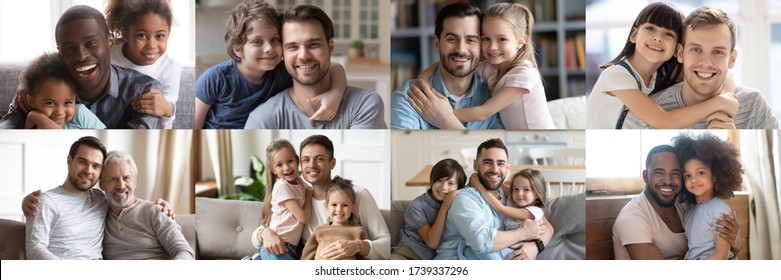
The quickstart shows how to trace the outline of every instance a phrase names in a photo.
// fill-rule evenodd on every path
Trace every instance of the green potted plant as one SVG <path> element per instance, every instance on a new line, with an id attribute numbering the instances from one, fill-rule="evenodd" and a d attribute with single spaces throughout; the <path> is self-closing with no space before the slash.
<path id="1" fill-rule="evenodd" d="M 238 176 L 234 179 L 234 183 L 237 192 L 233 194 L 224 195 L 219 198 L 223 199 L 245 200 L 254 201 L 263 201 L 265 194 L 265 167 L 262 161 L 258 157 L 254 155 L 250 157 L 250 176 Z"/>
<path id="2" fill-rule="evenodd" d="M 351 58 L 359 58 L 363 57 L 363 52 L 364 44 L 362 40 L 353 40 L 350 44 L 348 51 L 348 57 Z"/>

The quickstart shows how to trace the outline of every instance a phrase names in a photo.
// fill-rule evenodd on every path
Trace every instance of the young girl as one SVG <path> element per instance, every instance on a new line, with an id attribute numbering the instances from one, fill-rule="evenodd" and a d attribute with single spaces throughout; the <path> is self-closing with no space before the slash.
<path id="1" fill-rule="evenodd" d="M 234 7 L 226 24 L 225 41 L 227 45 L 227 51 L 231 59 L 211 67 L 198 78 L 196 85 L 195 128 L 220 128 L 243 129 L 250 113 L 258 106 L 279 92 L 292 86 L 292 79 L 282 61 L 282 47 L 279 33 L 280 23 L 275 8 L 261 0 L 246 0 Z M 341 65 L 332 63 L 330 68 L 332 88 L 321 100 L 308 100 L 308 102 L 320 104 L 319 110 L 311 115 L 309 120 L 329 121 L 335 116 L 347 83 L 344 69 Z"/>
<path id="2" fill-rule="evenodd" d="M 353 189 L 352 181 L 336 176 L 332 181 L 332 185 L 326 190 L 325 199 L 325 207 L 328 213 L 328 224 L 321 225 L 316 228 L 307 241 L 302 253 L 301 260 L 318 260 L 322 259 L 320 254 L 321 250 L 325 248 L 334 241 L 343 240 L 365 240 L 369 238 L 367 231 L 363 228 L 353 212 L 355 208 L 355 193 Z M 358 255 L 342 259 L 360 259 L 360 255 L 367 255 L 370 248 L 361 248 L 361 252 Z"/>
<path id="3" fill-rule="evenodd" d="M 60 58 L 57 52 L 44 54 L 29 63 L 20 76 L 20 90 L 27 92 L 26 99 L 31 108 L 25 119 L 21 119 L 16 128 L 83 129 L 106 129 L 105 125 L 83 104 L 76 104 L 77 95 L 75 83 Z"/>
<path id="4" fill-rule="evenodd" d="M 276 232 L 285 243 L 288 251 L 278 255 L 274 255 L 266 251 L 264 247 L 260 247 L 260 257 L 264 260 L 292 260 L 299 259 L 296 249 L 301 237 L 304 225 L 310 216 L 312 191 L 298 175 L 298 169 L 299 159 L 291 143 L 283 139 L 273 141 L 266 149 L 267 162 L 271 168 L 266 174 L 266 187 L 262 216 L 265 226 Z"/>
<path id="5" fill-rule="evenodd" d="M 732 212 L 725 200 L 734 196 L 734 192 L 740 189 L 742 182 L 742 169 L 737 150 L 730 143 L 726 142 L 711 134 L 706 133 L 699 136 L 680 135 L 672 139 L 684 171 L 683 176 L 684 189 L 679 196 L 679 201 L 691 206 L 684 211 L 684 228 L 688 242 L 689 251 L 686 259 L 720 259 L 725 260 L 732 257 L 729 241 L 717 235 L 714 229 L 718 226 L 714 223 L 722 214 L 732 217 Z"/>
<path id="6" fill-rule="evenodd" d="M 118 41 L 111 51 L 111 64 L 138 71 L 159 81 L 162 86 L 162 94 L 155 92 L 146 93 L 132 103 L 133 109 L 141 113 L 157 116 L 162 126 L 167 129 L 171 129 L 175 118 L 176 105 L 179 95 L 181 68 L 166 52 L 173 19 L 172 13 L 167 0 L 109 0 L 105 9 L 107 25 Z"/>
<path id="7" fill-rule="evenodd" d="M 664 110 L 652 99 L 648 96 L 673 84 L 679 79 L 682 66 L 674 56 L 677 46 L 681 43 L 683 15 L 672 4 L 665 2 L 655 2 L 645 7 L 636 18 L 623 50 L 614 60 L 599 67 L 605 69 L 600 75 L 587 101 L 586 129 L 621 129 L 626 110 L 630 110 L 646 123 L 655 128 L 685 128 L 716 112 L 721 111 L 732 117 L 737 112 L 738 104 L 731 78 L 727 78 L 722 88 L 722 94 L 701 103 L 668 112 Z"/>
<path id="8" fill-rule="evenodd" d="M 546 184 L 543 176 L 538 170 L 532 169 L 523 169 L 513 175 L 509 189 L 502 185 L 504 191 L 508 192 L 508 198 L 507 205 L 502 204 L 500 200 L 493 195 L 489 194 L 479 180 L 476 173 L 470 179 L 470 185 L 475 186 L 493 209 L 503 217 L 506 229 L 511 230 L 520 227 L 524 220 L 530 219 L 537 221 L 541 221 L 544 216 L 544 210 L 547 204 L 546 193 Z"/>
<path id="9" fill-rule="evenodd" d="M 466 176 L 460 163 L 455 160 L 447 158 L 438 162 L 433 166 L 430 176 L 430 185 L 426 192 L 413 200 L 408 207 L 404 217 L 404 225 L 400 232 L 400 247 L 392 254 L 392 259 L 409 260 L 432 260 L 436 255 L 436 249 L 439 245 L 448 210 L 459 189 L 464 187 L 466 180 Z"/>
<path id="10" fill-rule="evenodd" d="M 500 3 L 490 6 L 485 12 L 482 22 L 482 40 L 481 49 L 486 61 L 480 63 L 476 70 L 479 75 L 487 80 L 493 96 L 482 105 L 453 111 L 455 115 L 461 122 L 483 121 L 498 112 L 503 125 L 508 129 L 556 129 L 548 108 L 546 96 L 534 54 L 534 45 L 532 39 L 532 33 L 534 22 L 533 16 L 527 7 L 516 3 Z M 422 72 L 418 80 L 422 87 L 431 88 L 427 81 L 434 74 L 439 62 Z"/>

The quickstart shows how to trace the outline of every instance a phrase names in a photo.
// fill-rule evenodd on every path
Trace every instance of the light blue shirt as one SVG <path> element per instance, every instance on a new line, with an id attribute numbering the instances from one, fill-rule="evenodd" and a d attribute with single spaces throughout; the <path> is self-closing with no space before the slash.
<path id="1" fill-rule="evenodd" d="M 90 111 L 85 105 L 81 104 L 77 104 L 74 118 L 63 126 L 64 129 L 105 129 L 106 127 L 99 119 L 95 114 Z"/>
<path id="2" fill-rule="evenodd" d="M 451 207 L 448 212 L 440 244 L 437 250 L 437 255 L 435 259 L 464 260 L 503 260 L 506 255 L 512 251 L 508 248 L 491 252 L 494 239 L 498 230 L 504 230 L 499 214 L 492 209 L 480 194 L 478 190 L 473 187 L 468 187 L 460 190 L 453 201 Z M 506 197 L 500 188 L 499 192 L 501 201 L 505 201 Z"/>
<path id="3" fill-rule="evenodd" d="M 688 242 L 689 249 L 687 259 L 692 259 L 696 260 L 706 258 L 716 253 L 715 244 L 717 236 L 714 228 L 718 226 L 713 222 L 720 218 L 720 213 L 732 217 L 730 206 L 720 198 L 714 198 L 707 202 L 690 207 L 686 210 L 684 215 L 685 231 Z M 729 257 L 733 256 L 733 252 L 729 252 Z"/>
<path id="4" fill-rule="evenodd" d="M 396 129 L 439 129 L 427 122 L 412 108 L 408 101 L 408 91 L 411 85 L 416 80 L 411 80 L 406 82 L 404 86 L 393 92 L 391 103 L 391 128 Z M 470 91 L 464 96 L 463 103 L 463 108 L 467 108 L 481 105 L 491 97 L 491 93 L 485 81 L 477 75 L 473 75 Z M 497 113 L 484 121 L 463 123 L 466 129 L 502 129 L 504 128 Z M 454 109 L 456 102 L 446 88 L 440 70 L 438 69 L 430 79 L 430 83 L 435 90 L 443 94 L 449 101 Z"/>

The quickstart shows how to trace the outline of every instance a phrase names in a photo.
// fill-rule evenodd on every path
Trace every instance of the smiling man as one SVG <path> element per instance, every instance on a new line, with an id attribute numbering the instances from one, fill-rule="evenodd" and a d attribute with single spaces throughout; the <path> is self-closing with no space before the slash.
<path id="1" fill-rule="evenodd" d="M 442 93 L 453 109 L 462 109 L 481 105 L 490 98 L 491 94 L 486 82 L 474 73 L 479 61 L 481 44 L 480 33 L 481 12 L 479 8 L 463 3 L 455 3 L 443 7 L 437 15 L 435 23 L 435 48 L 439 55 L 440 65 L 429 81 L 432 87 L 438 92 Z M 392 109 L 391 120 L 391 129 L 499 129 L 504 128 L 497 114 L 483 121 L 462 123 L 455 119 L 455 115 L 437 114 L 426 119 L 415 111 L 408 101 L 409 97 L 409 91 L 415 80 L 410 80 L 392 94 L 391 105 Z"/>
<path id="2" fill-rule="evenodd" d="M 737 55 L 735 47 L 737 29 L 735 23 L 721 10 L 710 7 L 701 7 L 689 14 L 684 21 L 683 41 L 677 47 L 677 58 L 683 65 L 684 82 L 674 85 L 658 93 L 652 97 L 662 108 L 668 111 L 699 103 L 719 94 L 730 69 L 734 66 Z M 716 113 L 688 128 L 694 129 L 715 128 L 736 129 L 776 129 L 778 124 L 771 109 L 758 91 L 747 87 L 738 86 L 735 90 L 738 97 L 739 107 L 735 116 L 728 116 L 723 113 Z M 647 129 L 651 127 L 630 111 L 626 118 L 623 128 L 638 128 Z"/>
<path id="3" fill-rule="evenodd" d="M 77 94 L 79 103 L 83 104 L 101 120 L 107 128 L 126 129 L 147 129 L 160 128 L 157 117 L 135 112 L 130 103 L 149 89 L 161 89 L 158 81 L 137 71 L 111 65 L 109 54 L 115 42 L 109 32 L 105 18 L 99 11 L 88 6 L 79 5 L 70 8 L 63 13 L 56 25 L 55 36 L 60 56 L 68 71 L 75 81 L 77 86 Z M 12 104 L 7 115 L 0 121 L 0 127 L 9 128 L 25 115 L 26 106 L 21 104 Z"/>
<path id="4" fill-rule="evenodd" d="M 310 5 L 298 5 L 285 10 L 280 16 L 282 26 L 281 31 L 284 62 L 286 70 L 293 77 L 293 87 L 284 90 L 256 108 L 249 116 L 244 128 L 250 129 L 387 129 L 384 119 L 384 105 L 377 91 L 347 86 L 336 114 L 332 120 L 327 122 L 310 122 L 309 118 L 317 109 L 307 101 L 326 93 L 331 88 L 330 67 L 330 58 L 333 52 L 334 44 L 333 38 L 334 34 L 333 23 L 326 13 L 318 7 Z"/>
<path id="5" fill-rule="evenodd" d="M 518 259 L 534 259 L 537 255 L 551 239 L 553 234 L 553 228 L 545 218 L 540 222 L 528 220 L 520 227 L 512 230 L 505 230 L 502 217 L 488 204 L 475 187 L 469 186 L 460 190 L 453 201 L 447 215 L 445 225 L 435 259 L 466 260 L 480 259 L 489 260 Z M 481 182 L 489 192 L 505 204 L 507 197 L 501 187 L 506 175 L 510 171 L 507 148 L 500 139 L 490 139 L 478 145 L 476 158 L 473 164 Z M 542 245 L 538 246 L 538 239 Z"/>

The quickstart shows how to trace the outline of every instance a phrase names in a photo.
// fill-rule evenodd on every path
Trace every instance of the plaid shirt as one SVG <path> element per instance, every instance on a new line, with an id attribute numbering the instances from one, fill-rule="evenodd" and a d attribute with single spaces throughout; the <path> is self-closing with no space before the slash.
<path id="1" fill-rule="evenodd" d="M 104 95 L 95 101 L 90 103 L 78 98 L 78 102 L 85 105 L 92 112 L 110 129 L 155 129 L 162 128 L 158 122 L 158 118 L 154 116 L 139 113 L 132 109 L 131 102 L 146 91 L 152 88 L 161 89 L 160 83 L 154 79 L 139 72 L 133 70 L 111 65 L 110 72 L 110 80 Z M 19 123 L 24 120 L 25 114 L 17 109 L 11 104 L 8 112 L 0 121 L 0 128 L 18 128 Z M 21 122 L 22 127 L 25 123 Z"/>

